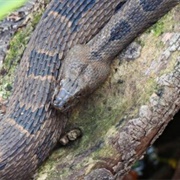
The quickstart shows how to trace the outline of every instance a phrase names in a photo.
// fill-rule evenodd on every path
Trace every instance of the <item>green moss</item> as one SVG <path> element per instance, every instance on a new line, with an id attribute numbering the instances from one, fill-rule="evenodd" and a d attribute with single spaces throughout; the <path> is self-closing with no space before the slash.
<path id="1" fill-rule="evenodd" d="M 35 28 L 39 21 L 42 15 L 43 11 L 42 9 L 40 13 L 39 11 L 37 14 L 37 11 L 34 15 L 33 20 L 31 23 L 32 27 Z"/>
<path id="2" fill-rule="evenodd" d="M 163 34 L 164 30 L 164 24 L 163 20 L 162 20 L 158 22 L 151 28 L 148 30 L 151 32 L 156 36 L 161 36 L 159 35 Z"/>
<path id="3" fill-rule="evenodd" d="M 172 32 L 174 28 L 174 26 L 177 22 L 175 20 L 174 16 L 175 16 L 174 14 L 176 10 L 173 9 L 173 10 L 160 19 L 160 20 L 145 32 L 150 33 L 151 33 L 156 36 L 157 36 L 157 37 L 161 35 L 165 32 Z M 180 6 L 177 6 L 177 9 L 180 8 Z"/>
<path id="4" fill-rule="evenodd" d="M 9 92 L 6 88 L 6 85 L 11 86 L 12 86 L 12 82 L 14 78 L 14 75 L 13 75 L 17 65 L 19 62 L 21 58 L 21 56 L 24 50 L 29 38 L 28 37 L 31 31 L 29 28 L 26 28 L 26 30 L 19 31 L 14 37 L 10 43 L 10 48 L 7 54 L 2 68 L 1 67 L 1 71 L 5 72 L 5 76 L 0 75 L 0 94 L 6 99 L 10 94 L 10 90 Z"/>
<path id="5" fill-rule="evenodd" d="M 32 16 L 32 20 L 25 28 L 20 30 L 15 34 L 10 43 L 10 47 L 7 53 L 2 67 L 1 68 L 0 73 L 1 71 L 0 78 L 0 96 L 6 99 L 10 96 L 13 82 L 15 76 L 14 75 L 16 69 L 21 59 L 23 53 L 27 45 L 30 38 L 30 36 L 40 19 L 42 15 L 43 10 L 42 8 L 39 12 L 35 12 Z"/>
<path id="6" fill-rule="evenodd" d="M 14 71 L 14 67 L 16 67 L 19 62 L 21 58 L 21 56 L 24 50 L 29 39 L 29 36 L 32 31 L 32 29 L 30 28 L 25 28 L 27 29 L 17 32 L 16 34 L 10 43 L 10 48 L 8 52 L 4 62 L 5 62 L 3 68 L 9 72 L 7 73 L 11 73 L 11 71 Z"/>
<path id="7" fill-rule="evenodd" d="M 7 90 L 6 85 L 11 86 L 14 79 L 14 73 L 16 68 L 19 63 L 23 52 L 29 39 L 29 36 L 32 31 L 32 29 L 28 27 L 28 28 L 25 29 L 21 31 L 17 32 L 13 39 L 11 40 L 10 45 L 10 49 L 9 49 L 7 54 L 2 68 L 1 67 L 1 72 L 4 71 L 5 73 L 5 75 L 0 75 L 0 93 L 2 96 L 2 97 L 6 99 L 10 95 L 10 91 Z"/>

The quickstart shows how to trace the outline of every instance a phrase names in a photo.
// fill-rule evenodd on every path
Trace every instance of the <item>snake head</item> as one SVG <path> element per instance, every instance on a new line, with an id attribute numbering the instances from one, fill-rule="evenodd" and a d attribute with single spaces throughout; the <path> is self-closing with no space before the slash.
<path id="1" fill-rule="evenodd" d="M 62 66 L 59 79 L 61 80 L 58 84 L 57 88 L 55 90 L 52 102 L 53 106 L 63 112 L 66 111 L 78 103 L 82 97 L 84 97 L 93 92 L 107 77 L 109 73 L 109 66 L 104 63 L 105 62 L 92 60 L 89 52 L 89 48 L 85 45 L 76 45 L 76 46 L 72 48 L 69 52 L 62 65 Z"/>

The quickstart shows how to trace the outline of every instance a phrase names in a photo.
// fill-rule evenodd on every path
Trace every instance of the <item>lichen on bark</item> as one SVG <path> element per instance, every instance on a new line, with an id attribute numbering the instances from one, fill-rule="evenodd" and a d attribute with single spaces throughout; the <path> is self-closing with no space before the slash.
<path id="1" fill-rule="evenodd" d="M 180 24 L 176 23 L 179 17 L 180 5 L 174 9 L 153 27 L 136 40 L 136 43 L 129 48 L 124 55 L 120 55 L 121 59 L 117 58 L 112 65 L 111 75 L 102 87 L 101 87 L 89 97 L 82 102 L 79 106 L 74 109 L 69 119 L 67 126 L 67 130 L 74 127 L 81 127 L 83 134 L 82 138 L 78 140 L 73 144 L 66 147 L 62 147 L 54 152 L 48 160 L 40 169 L 37 180 L 76 179 L 103 179 L 104 175 L 108 179 L 115 179 L 120 178 L 128 171 L 135 161 L 141 157 L 147 149 L 163 131 L 166 126 L 180 108 L 180 98 L 179 94 L 180 74 L 179 70 L 180 60 L 179 52 L 180 50 Z M 127 51 L 135 53 L 133 55 L 128 53 Z"/>

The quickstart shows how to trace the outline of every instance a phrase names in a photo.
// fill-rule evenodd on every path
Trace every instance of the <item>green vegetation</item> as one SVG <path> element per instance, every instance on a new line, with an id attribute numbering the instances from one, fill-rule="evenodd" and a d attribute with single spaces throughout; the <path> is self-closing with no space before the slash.
<path id="1" fill-rule="evenodd" d="M 150 27 L 150 31 L 154 33 L 155 36 L 161 36 L 159 35 L 163 34 L 164 30 L 164 22 L 162 21 L 157 22 L 151 29 Z"/>
<path id="2" fill-rule="evenodd" d="M 0 0 L 0 20 L 2 20 L 4 16 L 16 9 L 23 5 L 27 0 Z"/>
<path id="3" fill-rule="evenodd" d="M 176 11 L 178 11 L 178 10 L 174 10 L 174 9 L 169 13 L 167 14 L 163 17 L 155 24 L 146 31 L 147 33 L 151 33 L 157 37 L 161 35 L 165 32 L 171 32 L 175 29 L 176 29 L 175 27 L 177 23 L 174 17 L 176 16 Z M 179 9 L 180 6 L 177 6 L 177 9 Z"/>
<path id="4" fill-rule="evenodd" d="M 13 80 L 14 80 L 14 76 L 13 75 L 16 68 L 19 62 L 20 62 L 21 56 L 24 50 L 29 39 L 29 36 L 32 30 L 33 29 L 27 28 L 23 30 L 16 33 L 18 34 L 15 35 L 10 43 L 10 48 L 6 57 L 2 68 L 1 71 L 4 76 L 4 74 L 6 75 L 2 78 L 0 78 L 0 97 L 1 96 L 6 99 L 10 94 Z M 4 85 L 1 86 L 1 83 L 2 84 Z M 0 77 L 2 76 L 1 74 Z M 7 88 L 8 87 L 10 88 Z"/>
<path id="5" fill-rule="evenodd" d="M 10 43 L 10 47 L 8 51 L 5 59 L 3 65 L 0 70 L 0 96 L 6 99 L 10 96 L 12 88 L 12 84 L 14 79 L 14 74 L 15 70 L 21 59 L 23 52 L 24 51 L 29 40 L 30 36 L 36 25 L 39 21 L 42 14 L 42 9 L 40 12 L 36 12 L 33 16 L 31 23 L 26 26 L 25 28 L 20 30 L 15 34 Z"/>

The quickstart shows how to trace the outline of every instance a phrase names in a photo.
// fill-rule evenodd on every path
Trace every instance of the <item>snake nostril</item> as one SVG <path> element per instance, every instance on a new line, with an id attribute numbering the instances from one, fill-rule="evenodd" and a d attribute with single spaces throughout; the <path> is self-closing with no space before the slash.
<path id="1" fill-rule="evenodd" d="M 63 100 L 62 95 L 61 97 L 58 93 L 57 97 L 56 95 L 53 101 L 53 105 L 55 106 L 59 106 L 57 105 Z"/>
<path id="2" fill-rule="evenodd" d="M 58 106 L 59 101 L 58 100 L 54 100 L 53 103 L 54 106 Z"/>

